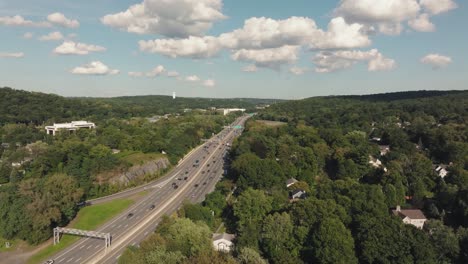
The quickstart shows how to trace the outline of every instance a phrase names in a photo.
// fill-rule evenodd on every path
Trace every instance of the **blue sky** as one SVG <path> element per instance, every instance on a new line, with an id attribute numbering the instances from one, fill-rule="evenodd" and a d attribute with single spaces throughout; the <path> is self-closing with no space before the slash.
<path id="1" fill-rule="evenodd" d="M 468 35 L 465 27 L 468 23 L 466 2 L 458 0 L 358 0 L 324 1 L 296 0 L 291 1 L 261 0 L 167 0 L 101 1 L 41 0 L 30 1 L 22 0 L 0 0 L 0 85 L 20 89 L 54 93 L 66 96 L 112 96 L 157 94 L 170 95 L 175 90 L 179 96 L 214 97 L 250 97 L 294 99 L 322 95 L 363 94 L 425 89 L 432 90 L 465 89 L 468 78 Z"/>

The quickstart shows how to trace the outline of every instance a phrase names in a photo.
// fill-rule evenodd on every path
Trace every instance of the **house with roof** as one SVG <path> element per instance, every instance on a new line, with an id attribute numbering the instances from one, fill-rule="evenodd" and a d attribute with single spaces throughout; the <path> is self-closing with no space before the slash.
<path id="1" fill-rule="evenodd" d="M 291 178 L 287 180 L 286 183 L 286 187 L 288 188 L 292 186 L 299 181 L 294 178 Z"/>
<path id="2" fill-rule="evenodd" d="M 290 199 L 292 200 L 305 199 L 306 197 L 306 191 L 301 189 L 297 189 L 290 192 Z"/>
<path id="3" fill-rule="evenodd" d="M 398 205 L 392 212 L 394 215 L 400 217 L 405 224 L 410 224 L 420 229 L 422 229 L 427 219 L 421 210 L 417 209 L 403 209 Z"/>
<path id="4" fill-rule="evenodd" d="M 384 156 L 390 152 L 390 146 L 388 145 L 380 145 L 379 148 L 381 157 L 382 156 Z"/>
<path id="5" fill-rule="evenodd" d="M 440 176 L 438 177 L 444 178 L 448 175 L 447 166 L 442 164 L 440 165 L 439 165 L 435 168 L 435 172 Z"/>
<path id="6" fill-rule="evenodd" d="M 230 252 L 234 248 L 234 244 L 233 242 L 235 238 L 235 235 L 231 234 L 223 233 L 214 233 L 212 239 L 213 246 L 216 251 L 226 252 Z"/>

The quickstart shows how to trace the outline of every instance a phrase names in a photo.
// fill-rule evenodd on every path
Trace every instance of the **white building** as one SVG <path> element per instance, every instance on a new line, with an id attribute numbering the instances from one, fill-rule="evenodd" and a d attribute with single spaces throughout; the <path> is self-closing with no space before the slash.
<path id="1" fill-rule="evenodd" d="M 437 166 L 435 170 L 438 175 L 442 178 L 445 178 L 447 176 L 448 172 L 445 165 L 440 165 L 438 166 Z"/>
<path id="2" fill-rule="evenodd" d="M 220 109 L 216 110 L 219 111 L 223 113 L 223 115 L 228 115 L 229 113 L 236 112 L 244 112 L 247 110 L 245 109 L 235 108 L 231 108 L 229 109 Z"/>
<path id="3" fill-rule="evenodd" d="M 87 121 L 73 121 L 70 123 L 56 123 L 55 122 L 53 126 L 46 126 L 45 129 L 48 135 L 55 135 L 57 131 L 63 130 L 74 131 L 79 130 L 77 129 L 83 128 L 92 129 L 96 127 L 95 124 Z"/>
<path id="4" fill-rule="evenodd" d="M 288 188 L 292 186 L 296 183 L 298 182 L 295 178 L 291 178 L 287 180 L 286 183 L 286 187 Z"/>
<path id="5" fill-rule="evenodd" d="M 424 225 L 425 221 L 427 221 L 427 220 L 422 211 L 417 209 L 404 209 L 402 210 L 400 206 L 397 206 L 395 210 L 392 210 L 393 214 L 400 217 L 405 224 L 410 224 L 420 229 L 422 229 Z"/>
<path id="6" fill-rule="evenodd" d="M 231 234 L 223 233 L 221 234 L 213 234 L 212 243 L 213 241 L 213 247 L 214 247 L 216 251 L 231 252 L 229 251 L 233 250 L 234 245 L 233 241 L 235 237 L 235 235 Z"/>

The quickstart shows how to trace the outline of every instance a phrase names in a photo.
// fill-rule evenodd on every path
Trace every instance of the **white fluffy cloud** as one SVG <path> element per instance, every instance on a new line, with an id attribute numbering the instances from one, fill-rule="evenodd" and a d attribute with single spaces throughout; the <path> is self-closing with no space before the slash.
<path id="1" fill-rule="evenodd" d="M 201 80 L 197 75 L 190 75 L 192 76 L 187 76 L 185 79 L 186 81 L 191 82 L 197 82 Z"/>
<path id="2" fill-rule="evenodd" d="M 345 20 L 340 17 L 332 19 L 328 26 L 328 31 L 324 31 L 318 28 L 314 20 L 304 17 L 293 17 L 283 20 L 278 20 L 262 17 L 260 18 L 251 18 L 245 21 L 243 28 L 235 30 L 229 33 L 221 34 L 219 38 L 221 46 L 232 49 L 261 49 L 276 48 L 284 46 L 308 45 L 314 48 L 324 49 L 353 48 L 368 46 L 371 42 L 363 29 L 363 25 L 357 24 L 347 24 Z"/>
<path id="3" fill-rule="evenodd" d="M 165 66 L 159 65 L 147 73 L 146 74 L 147 77 L 156 77 L 161 75 L 165 73 L 166 71 L 164 67 Z"/>
<path id="4" fill-rule="evenodd" d="M 414 19 L 409 21 L 408 24 L 411 28 L 417 31 L 426 32 L 431 32 L 435 31 L 435 26 L 429 19 L 429 15 L 427 14 L 421 14 L 421 15 Z"/>
<path id="5" fill-rule="evenodd" d="M 355 64 L 359 62 L 368 62 L 368 71 L 385 71 L 394 69 L 397 66 L 394 60 L 384 57 L 377 49 L 373 49 L 367 52 L 359 51 L 347 51 L 325 52 L 319 52 L 313 59 L 314 64 L 315 62 L 316 67 L 315 71 L 319 73 L 327 73 L 345 69 L 349 68 Z"/>
<path id="6" fill-rule="evenodd" d="M 22 52 L 8 53 L 4 52 L 0 52 L 0 58 L 20 58 L 24 57 L 24 53 Z"/>
<path id="7" fill-rule="evenodd" d="M 292 66 L 289 70 L 290 73 L 296 75 L 302 75 L 308 70 L 305 68 L 303 68 L 295 66 L 293 68 Z"/>
<path id="8" fill-rule="evenodd" d="M 203 86 L 208 87 L 215 87 L 216 85 L 216 81 L 212 79 L 208 79 L 204 81 L 203 82 Z"/>
<path id="9" fill-rule="evenodd" d="M 342 0 L 339 5 L 335 10 L 335 13 L 344 17 L 350 21 L 355 21 L 365 23 L 375 23 L 373 22 L 387 23 L 392 22 L 392 23 L 405 21 L 413 18 L 417 16 L 421 9 L 417 0 Z"/>
<path id="10" fill-rule="evenodd" d="M 452 0 L 420 0 L 420 5 L 426 10 L 432 14 L 436 15 L 442 13 L 452 10 L 457 8 L 459 6 Z"/>
<path id="11" fill-rule="evenodd" d="M 70 73 L 74 74 L 83 75 L 114 75 L 119 73 L 119 70 L 113 69 L 111 69 L 106 65 L 99 61 L 94 61 L 90 63 L 82 66 L 77 67 L 71 70 Z"/>
<path id="12" fill-rule="evenodd" d="M 100 46 L 81 43 L 77 43 L 72 41 L 65 41 L 59 46 L 55 48 L 53 52 L 56 54 L 63 55 L 86 55 L 90 53 L 91 52 L 99 52 L 104 51 L 107 49 L 105 48 Z"/>
<path id="13" fill-rule="evenodd" d="M 200 36 L 212 27 L 213 23 L 226 18 L 222 11 L 222 0 L 145 0 L 141 3 L 130 6 L 127 10 L 119 13 L 106 15 L 100 19 L 103 24 L 133 33 L 144 34 L 156 34 L 171 37 L 177 37 Z"/>
<path id="14" fill-rule="evenodd" d="M 77 20 L 73 20 L 66 18 L 64 14 L 56 12 L 56 13 L 49 14 L 47 17 L 47 19 L 50 23 L 61 26 L 69 28 L 78 28 L 80 25 L 78 21 Z"/>
<path id="15" fill-rule="evenodd" d="M 198 37 L 190 36 L 189 38 L 183 39 L 160 39 L 145 41 L 139 41 L 139 46 L 140 50 L 145 52 L 162 54 L 163 55 L 174 58 L 180 57 L 199 58 L 206 58 L 214 56 L 221 50 L 218 40 L 214 37 Z"/>
<path id="16" fill-rule="evenodd" d="M 22 16 L 16 15 L 11 17 L 9 16 L 0 17 L 0 25 L 9 26 L 15 26 L 34 27 L 51 27 L 51 23 L 44 21 L 32 22 L 34 21 L 24 19 Z"/>
<path id="17" fill-rule="evenodd" d="M 420 59 L 421 63 L 430 65 L 434 68 L 432 69 L 437 69 L 441 68 L 446 67 L 451 63 L 452 63 L 452 59 L 450 57 L 438 54 L 429 54 Z"/>
<path id="18" fill-rule="evenodd" d="M 367 25 L 371 29 L 378 28 L 379 32 L 390 35 L 397 35 L 401 33 L 403 29 L 402 23 L 408 22 L 409 26 L 415 30 L 426 32 L 435 31 L 435 26 L 429 20 L 429 15 L 435 15 L 452 10 L 458 7 L 456 3 L 452 0 L 363 0 L 342 0 L 339 5 L 335 10 L 335 15 L 342 16 L 348 21 L 361 23 Z"/>
<path id="19" fill-rule="evenodd" d="M 338 17 L 331 20 L 328 26 L 328 32 L 321 32 L 317 37 L 311 41 L 311 47 L 321 49 L 346 49 L 364 47 L 372 44 L 368 36 L 364 31 L 363 25 L 356 23 L 351 24 L 347 24 L 343 17 Z"/>
<path id="20" fill-rule="evenodd" d="M 266 67 L 275 69 L 279 69 L 281 65 L 291 63 L 297 60 L 299 48 L 298 46 L 285 46 L 278 48 L 265 49 L 257 50 L 252 50 L 242 49 L 234 52 L 231 56 L 232 60 L 238 61 L 253 62 L 256 66 L 261 67 Z"/>
<path id="21" fill-rule="evenodd" d="M 61 32 L 56 31 L 54 32 L 50 32 L 49 34 L 45 35 L 44 35 L 40 37 L 39 38 L 40 41 L 51 41 L 62 40 L 64 37 Z"/>
<path id="22" fill-rule="evenodd" d="M 258 71 L 258 67 L 257 69 L 256 65 L 252 64 L 250 65 L 245 66 L 242 70 L 244 72 L 256 72 Z"/>

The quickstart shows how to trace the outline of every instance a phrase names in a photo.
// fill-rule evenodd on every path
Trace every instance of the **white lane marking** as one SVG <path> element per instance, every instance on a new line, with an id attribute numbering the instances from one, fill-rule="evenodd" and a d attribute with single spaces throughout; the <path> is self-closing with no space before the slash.
<path id="1" fill-rule="evenodd" d="M 78 249 L 83 249 L 85 245 L 83 245 Z"/>
<path id="2" fill-rule="evenodd" d="M 119 259 L 121 255 L 119 255 L 114 259 L 118 260 Z"/>
<path id="3" fill-rule="evenodd" d="M 93 246 L 91 245 L 90 245 L 86 248 L 89 249 Z"/>
<path id="4" fill-rule="evenodd" d="M 73 257 L 71 258 L 66 261 L 67 263 L 73 260 Z"/>
<path id="5" fill-rule="evenodd" d="M 110 227 L 113 228 L 117 225 L 115 224 L 114 224 Z"/>
<path id="6" fill-rule="evenodd" d="M 95 247 L 96 249 L 100 247 L 100 245 L 96 245 Z"/>
<path id="7" fill-rule="evenodd" d="M 79 262 L 80 261 L 82 257 L 78 258 L 76 261 L 75 259 L 75 263 Z"/>

